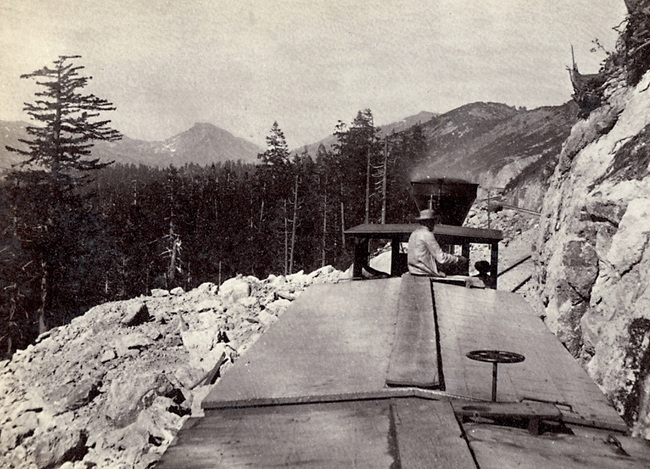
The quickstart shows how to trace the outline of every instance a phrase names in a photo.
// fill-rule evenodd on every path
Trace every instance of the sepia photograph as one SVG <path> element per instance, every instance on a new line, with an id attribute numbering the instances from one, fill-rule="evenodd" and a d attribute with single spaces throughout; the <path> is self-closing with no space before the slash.
<path id="1" fill-rule="evenodd" d="M 0 5 L 0 467 L 9 469 L 300 468 L 582 469 L 650 468 L 650 0 L 178 0 L 1 0 Z"/>

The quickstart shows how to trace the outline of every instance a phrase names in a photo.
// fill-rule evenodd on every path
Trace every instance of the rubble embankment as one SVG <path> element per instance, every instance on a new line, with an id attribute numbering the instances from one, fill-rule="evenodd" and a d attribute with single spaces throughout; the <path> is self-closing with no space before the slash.
<path id="1" fill-rule="evenodd" d="M 219 375 L 224 373 L 286 309 L 302 290 L 314 283 L 332 283 L 347 279 L 349 275 L 328 266 L 308 274 L 300 273 L 287 276 L 270 276 L 265 280 L 241 276 L 228 280 L 219 287 L 209 282 L 187 292 L 179 288 L 171 290 L 154 290 L 150 296 L 99 305 L 65 326 L 53 329 L 39 337 L 36 344 L 15 353 L 10 361 L 0 362 L 0 466 L 10 468 L 144 468 L 152 466 L 160 457 L 177 432 L 188 418 L 202 415 L 201 402 Z"/>

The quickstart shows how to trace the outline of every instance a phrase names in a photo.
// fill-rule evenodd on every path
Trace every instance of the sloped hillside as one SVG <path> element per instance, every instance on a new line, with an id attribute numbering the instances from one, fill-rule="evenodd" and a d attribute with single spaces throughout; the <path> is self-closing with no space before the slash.
<path id="1" fill-rule="evenodd" d="M 18 139 L 26 137 L 25 129 L 27 124 L 23 122 L 7 121 L 0 121 L 0 172 L 11 168 L 12 165 L 19 163 L 23 158 L 19 155 L 6 150 L 5 145 L 15 147 L 20 145 Z"/>
<path id="2" fill-rule="evenodd" d="M 632 64 L 637 75 L 641 65 L 646 72 L 650 63 L 634 62 L 636 47 L 625 49 L 609 63 L 610 75 L 603 96 L 604 104 L 574 126 L 564 146 L 544 204 L 536 250 L 536 277 L 540 298 L 545 306 L 546 322 L 573 354 L 581 359 L 589 372 L 641 437 L 650 438 L 650 151 L 648 144 L 650 135 L 650 73 L 635 77 L 623 68 Z M 650 2 L 642 2 L 640 23 L 644 29 L 623 33 L 645 40 L 650 36 Z"/>
<path id="3" fill-rule="evenodd" d="M 429 121 L 439 115 L 428 111 L 422 111 L 417 114 L 413 115 L 392 123 L 379 126 L 380 130 L 379 135 L 381 138 L 394 132 L 397 133 L 404 131 L 418 124 L 423 124 Z M 333 146 L 338 142 L 338 138 L 333 134 L 313 144 L 306 145 L 297 150 L 298 153 L 302 153 L 306 150 L 310 155 L 316 155 L 320 146 L 322 145 L 328 150 L 332 150 Z"/>
<path id="4" fill-rule="evenodd" d="M 528 168 L 531 177 L 521 178 L 509 187 L 512 196 L 518 198 L 519 205 L 534 209 L 540 208 L 547 181 L 555 165 L 562 146 L 577 118 L 577 107 L 572 101 L 561 106 L 537 108 L 529 111 L 495 103 L 475 103 L 466 105 L 435 118 L 424 125 L 428 148 L 428 161 L 423 167 L 414 169 L 413 177 L 418 178 L 426 175 L 467 179 L 477 182 L 484 187 L 503 188 Z"/>

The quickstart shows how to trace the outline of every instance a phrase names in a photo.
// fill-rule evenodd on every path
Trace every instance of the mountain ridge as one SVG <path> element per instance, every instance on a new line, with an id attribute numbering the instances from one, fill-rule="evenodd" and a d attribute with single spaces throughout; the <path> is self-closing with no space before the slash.
<path id="1" fill-rule="evenodd" d="M 560 106 L 545 106 L 530 110 L 513 107 L 498 103 L 470 103 L 434 118 L 422 126 L 428 147 L 425 162 L 419 167 L 412 170 L 411 179 L 429 176 L 466 179 L 488 188 L 507 188 L 522 205 L 537 210 L 541 206 L 544 190 L 532 190 L 545 187 L 555 165 L 563 144 L 577 120 L 577 105 L 570 101 Z M 520 176 L 526 169 L 530 170 L 524 176 Z"/>
<path id="2" fill-rule="evenodd" d="M 92 157 L 104 162 L 113 161 L 123 164 L 145 165 L 156 167 L 164 167 L 170 165 L 181 166 L 188 164 L 208 165 L 229 160 L 241 160 L 245 162 L 255 162 L 262 149 L 254 144 L 212 124 L 203 122 L 194 124 L 190 129 L 163 140 L 155 141 L 146 141 L 132 138 L 125 135 L 121 140 L 114 142 L 95 141 L 92 151 Z M 25 128 L 30 124 L 20 121 L 0 121 L 0 171 L 7 169 L 23 160 L 20 155 L 6 150 L 5 145 L 20 146 L 18 139 L 26 137 Z"/>
<path id="3" fill-rule="evenodd" d="M 563 143 L 577 119 L 577 106 L 571 101 L 559 106 L 545 106 L 530 110 L 493 102 L 477 102 L 469 103 L 442 114 L 425 111 L 380 127 L 379 137 L 405 131 L 420 123 L 428 148 L 424 164 L 417 168 L 410 168 L 412 179 L 428 176 L 466 179 L 486 187 L 507 187 L 519 204 L 535 209 L 539 208 L 547 181 L 555 165 Z M 96 142 L 91 157 L 123 164 L 143 165 L 155 167 L 178 166 L 193 164 L 204 166 L 219 162 L 240 160 L 246 163 L 257 163 L 257 156 L 264 149 L 210 123 L 198 122 L 187 130 L 163 140 L 151 142 L 126 137 L 116 142 Z M 20 161 L 20 156 L 5 149 L 5 144 L 17 146 L 27 124 L 23 122 L 0 121 L 0 171 Z M 332 135 L 320 141 L 297 149 L 294 153 L 308 152 L 314 158 L 320 146 L 330 147 L 338 140 Z"/>
<path id="4" fill-rule="evenodd" d="M 379 136 L 383 137 L 393 132 L 401 132 L 417 124 L 422 124 L 440 115 L 440 114 L 427 111 L 421 111 L 414 115 L 408 116 L 398 121 L 383 125 L 376 126 L 380 128 Z M 326 149 L 331 150 L 332 146 L 337 142 L 337 138 L 332 132 L 332 134 L 316 142 L 298 147 L 292 151 L 295 153 L 301 153 L 305 151 L 313 155 L 317 153 L 319 147 L 323 145 Z"/>
<path id="5" fill-rule="evenodd" d="M 102 161 L 113 160 L 122 163 L 143 164 L 153 166 L 160 166 L 194 164 L 205 166 L 214 163 L 232 160 L 241 160 L 245 162 L 255 162 L 261 148 L 252 143 L 210 123 L 201 122 L 195 124 L 187 130 L 161 141 L 149 142 L 127 138 L 117 142 L 97 142 L 93 150 L 93 157 L 99 157 Z"/>

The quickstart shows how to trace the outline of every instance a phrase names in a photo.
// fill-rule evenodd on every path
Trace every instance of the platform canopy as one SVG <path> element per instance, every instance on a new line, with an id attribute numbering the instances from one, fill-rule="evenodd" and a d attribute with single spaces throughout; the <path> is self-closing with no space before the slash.
<path id="1" fill-rule="evenodd" d="M 400 252 L 400 244 L 408 241 L 410 234 L 421 225 L 418 224 L 362 224 L 351 228 L 345 231 L 345 235 L 355 239 L 355 249 L 353 273 L 354 278 L 362 278 L 362 269 L 369 265 L 369 247 L 368 243 L 370 239 L 383 239 L 390 240 L 392 245 L 391 268 L 390 276 L 398 276 L 407 271 L 406 255 Z M 434 229 L 434 235 L 444 250 L 454 246 L 461 246 L 463 256 L 470 258 L 470 244 L 486 244 L 490 246 L 491 253 L 490 257 L 492 278 L 496 280 L 498 269 L 498 243 L 504 238 L 501 230 L 486 229 L 449 225 L 437 224 Z"/>

